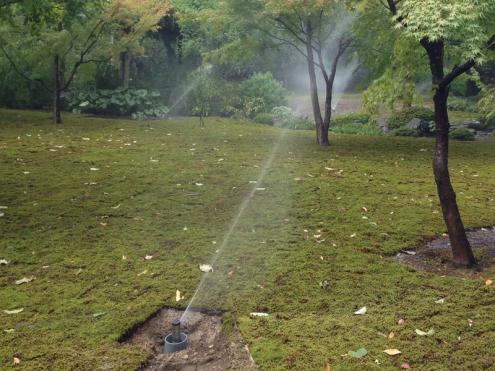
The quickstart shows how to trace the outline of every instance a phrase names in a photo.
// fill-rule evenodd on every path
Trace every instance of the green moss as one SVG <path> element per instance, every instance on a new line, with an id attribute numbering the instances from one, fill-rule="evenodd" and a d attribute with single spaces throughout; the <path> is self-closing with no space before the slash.
<path id="1" fill-rule="evenodd" d="M 51 125 L 49 114 L 0 110 L 0 205 L 9 207 L 0 221 L 0 257 L 11 263 L 0 267 L 0 321 L 3 329 L 16 329 L 11 333 L 0 332 L 0 368 L 10 368 L 13 355 L 19 353 L 24 369 L 89 369 L 97 367 L 127 370 L 137 368 L 148 356 L 143 350 L 115 342 L 124 332 L 162 306 L 185 307 L 203 275 L 197 266 L 210 260 L 252 183 L 282 130 L 262 125 L 210 118 L 202 130 L 195 119 L 146 122 L 98 119 L 67 115 L 64 127 Z M 420 370 L 481 369 L 494 365 L 495 320 L 490 309 L 494 299 L 493 287 L 485 287 L 483 279 L 469 280 L 413 272 L 389 258 L 399 250 L 413 248 L 444 230 L 431 170 L 432 140 L 385 137 L 332 136 L 332 147 L 324 149 L 314 146 L 314 132 L 287 131 L 262 186 L 266 190 L 255 193 L 205 287 L 195 304 L 229 310 L 226 327 L 236 319 L 261 370 L 320 370 L 327 361 L 336 370 L 396 369 L 403 361 Z M 495 225 L 494 177 L 495 165 L 485 159 L 495 157 L 493 141 L 474 143 L 452 143 L 450 168 L 465 223 L 468 227 Z M 370 353 L 360 361 L 341 355 L 364 346 Z M 249 320 L 251 311 L 268 311 L 269 319 Z M 436 329 L 433 337 L 417 337 L 414 329 Z M 387 348 L 400 348 L 402 355 L 391 358 L 382 352 Z M 31 275 L 37 277 L 30 284 L 15 285 L 15 280 Z M 353 316 L 353 312 L 366 304 L 369 312 L 364 316 Z M 2 310 L 24 307 L 24 312 L 8 316 Z M 177 288 L 186 296 L 184 302 L 174 302 Z M 491 267 L 482 277 L 494 277 L 495 270 Z M 446 298 L 445 304 L 434 304 L 438 298 Z M 399 318 L 407 320 L 404 326 L 396 325 Z M 390 340 L 380 334 L 396 333 Z"/>

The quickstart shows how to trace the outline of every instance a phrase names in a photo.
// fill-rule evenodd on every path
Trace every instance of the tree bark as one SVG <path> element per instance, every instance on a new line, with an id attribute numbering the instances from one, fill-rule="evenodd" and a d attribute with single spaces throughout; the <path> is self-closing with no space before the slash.
<path id="1" fill-rule="evenodd" d="M 326 131 L 325 129 L 321 113 L 321 109 L 318 94 L 318 89 L 315 66 L 314 53 L 312 46 L 311 32 L 308 31 L 306 43 L 307 57 L 308 68 L 310 84 L 310 94 L 315 124 L 316 132 L 317 144 L 324 146 L 329 146 L 328 131 L 328 127 Z"/>
<path id="2" fill-rule="evenodd" d="M 130 84 L 130 55 L 128 51 L 127 51 L 120 53 L 120 70 L 121 86 L 126 89 L 128 89 Z"/>
<path id="3" fill-rule="evenodd" d="M 447 104 L 449 93 L 449 87 L 441 83 L 445 77 L 444 72 L 444 45 L 442 41 L 430 42 L 423 39 L 422 44 L 428 54 L 432 75 L 432 81 L 436 89 L 434 97 L 435 114 L 436 134 L 435 152 L 433 162 L 433 169 L 444 220 L 448 231 L 453 256 L 453 260 L 456 265 L 466 267 L 470 267 L 476 264 L 476 262 L 469 242 L 467 238 L 465 230 L 456 200 L 456 195 L 451 182 L 448 165 L 449 145 L 449 131 L 450 127 Z"/>
<path id="4" fill-rule="evenodd" d="M 63 83 L 64 85 L 62 74 L 63 74 L 61 57 L 59 55 L 55 55 L 54 60 L 54 75 L 55 85 L 53 95 L 54 93 L 53 110 L 53 119 L 54 123 L 58 124 L 62 123 L 61 111 L 61 107 L 62 99 L 61 98 L 63 90 Z"/>

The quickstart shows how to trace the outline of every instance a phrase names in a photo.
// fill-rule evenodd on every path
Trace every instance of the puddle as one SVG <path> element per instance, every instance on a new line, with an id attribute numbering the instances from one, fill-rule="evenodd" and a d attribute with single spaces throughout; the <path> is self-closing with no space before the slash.
<path id="1" fill-rule="evenodd" d="M 163 308 L 144 323 L 130 332 L 122 342 L 141 347 L 150 353 L 151 357 L 141 370 L 217 371 L 224 370 L 241 370 L 245 371 L 258 370 L 237 327 L 232 327 L 227 335 L 222 325 L 223 314 L 219 312 L 193 311 L 188 316 L 188 322 L 182 325 L 182 331 L 188 334 L 188 346 L 186 350 L 175 353 L 164 353 L 164 338 L 170 331 L 172 321 L 181 317 L 182 311 L 169 308 Z"/>

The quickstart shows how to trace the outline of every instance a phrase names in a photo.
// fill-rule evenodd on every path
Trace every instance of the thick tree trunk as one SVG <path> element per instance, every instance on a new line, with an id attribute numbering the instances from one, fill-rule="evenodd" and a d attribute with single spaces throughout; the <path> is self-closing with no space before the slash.
<path id="1" fill-rule="evenodd" d="M 61 109 L 62 100 L 61 98 L 63 89 L 62 66 L 62 62 L 60 56 L 56 55 L 54 58 L 54 75 L 55 85 L 53 95 L 54 93 L 53 110 L 53 117 L 54 123 L 58 124 L 62 124 Z"/>
<path id="2" fill-rule="evenodd" d="M 120 70 L 121 86 L 126 89 L 128 89 L 130 84 L 130 61 L 131 63 L 130 53 L 126 51 L 127 52 L 122 52 L 120 55 Z"/>
<path id="3" fill-rule="evenodd" d="M 318 90 L 315 66 L 314 55 L 312 47 L 312 43 L 311 36 L 309 35 L 306 42 L 307 58 L 309 76 L 310 84 L 310 94 L 315 124 L 316 132 L 317 144 L 324 146 L 329 146 L 328 131 L 328 126 L 325 131 L 320 105 L 318 94 Z"/>
<path id="4" fill-rule="evenodd" d="M 442 209 L 444 219 L 448 232 L 450 240 L 454 263 L 460 266 L 466 267 L 470 267 L 476 264 L 476 261 L 466 234 L 457 203 L 456 196 L 451 182 L 448 165 L 449 145 L 449 130 L 450 128 L 447 105 L 449 90 L 448 86 L 443 86 L 441 83 L 444 77 L 444 46 L 441 41 L 435 42 L 431 42 L 423 41 L 422 43 L 428 53 L 433 79 L 433 84 L 436 88 L 434 99 L 435 111 L 436 137 L 435 152 L 433 162 L 433 167 L 437 189 Z"/>

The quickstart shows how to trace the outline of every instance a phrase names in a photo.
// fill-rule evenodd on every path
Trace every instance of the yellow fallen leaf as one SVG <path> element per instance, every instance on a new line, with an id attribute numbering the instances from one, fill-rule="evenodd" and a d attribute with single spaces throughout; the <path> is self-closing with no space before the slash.
<path id="1" fill-rule="evenodd" d="M 31 282 L 32 281 L 35 279 L 32 275 L 31 277 L 25 277 L 21 279 L 15 281 L 15 284 L 18 285 L 19 285 Z"/>
<path id="2" fill-rule="evenodd" d="M 397 349 L 387 349 L 383 351 L 385 353 L 391 356 L 393 356 L 401 354 L 401 353 L 402 352 Z"/>
<path id="3" fill-rule="evenodd" d="M 7 314 L 16 314 L 20 313 L 25 309 L 23 308 L 18 308 L 20 309 L 8 310 L 4 310 L 3 312 Z"/>
<path id="4" fill-rule="evenodd" d="M 181 299 L 181 292 L 178 290 L 176 290 L 176 302 L 179 302 Z"/>
<path id="5" fill-rule="evenodd" d="M 485 285 L 488 286 L 492 285 L 493 283 L 494 282 L 490 279 L 488 279 L 485 281 Z"/>
<path id="6" fill-rule="evenodd" d="M 18 357 L 14 357 L 13 360 L 13 365 L 17 365 L 21 363 L 21 361 Z"/>

